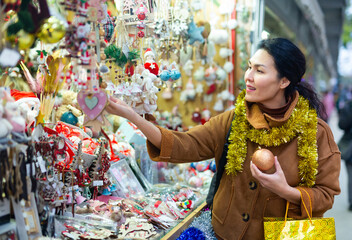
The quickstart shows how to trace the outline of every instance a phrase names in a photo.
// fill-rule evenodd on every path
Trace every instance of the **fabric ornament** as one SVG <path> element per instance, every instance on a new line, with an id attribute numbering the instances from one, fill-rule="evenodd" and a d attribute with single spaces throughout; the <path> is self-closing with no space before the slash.
<path id="1" fill-rule="evenodd" d="M 214 83 L 210 85 L 206 93 L 208 95 L 209 95 L 215 92 L 216 90 L 216 84 Z"/>
<path id="2" fill-rule="evenodd" d="M 232 19 L 228 21 L 227 24 L 227 28 L 229 28 L 231 30 L 235 29 L 238 25 L 238 23 L 236 19 Z"/>
<path id="3" fill-rule="evenodd" d="M 219 67 L 217 67 L 216 72 L 216 76 L 218 80 L 222 82 L 223 81 L 227 78 L 227 73 L 223 68 Z"/>
<path id="4" fill-rule="evenodd" d="M 228 61 L 224 64 L 223 69 L 228 73 L 229 73 L 233 71 L 234 67 L 233 63 L 229 61 Z"/>
<path id="5" fill-rule="evenodd" d="M 222 15 L 229 15 L 234 11 L 235 7 L 235 2 L 230 0 L 222 0 L 220 5 L 219 8 L 219 13 Z"/>
<path id="6" fill-rule="evenodd" d="M 317 142 L 316 138 L 317 128 L 317 114 L 315 110 L 310 108 L 309 101 L 300 96 L 296 106 L 287 122 L 279 127 L 274 127 L 269 131 L 265 129 L 254 129 L 249 123 L 246 117 L 245 94 L 245 89 L 238 96 L 235 107 L 235 117 L 232 123 L 232 127 L 229 139 L 230 142 L 225 169 L 228 175 L 232 174 L 236 175 L 243 170 L 243 163 L 246 159 L 247 151 L 247 139 L 264 147 L 274 147 L 291 142 L 294 138 L 298 137 L 298 148 L 297 153 L 299 157 L 298 168 L 299 172 L 300 186 L 311 187 L 315 185 L 318 163 Z"/>
<path id="7" fill-rule="evenodd" d="M 203 81 L 205 76 L 205 72 L 204 67 L 200 66 L 202 67 L 200 67 L 194 72 L 193 76 L 195 80 L 199 82 Z"/>
<path id="8" fill-rule="evenodd" d="M 187 45 L 186 47 L 181 48 L 180 53 L 180 64 L 184 64 L 190 60 L 192 59 L 193 49 L 191 46 Z"/>
<path id="9" fill-rule="evenodd" d="M 216 68 L 214 68 L 211 66 L 205 70 L 205 76 L 204 74 L 205 79 L 208 84 L 212 84 L 216 79 Z"/>
<path id="10" fill-rule="evenodd" d="M 210 120 L 211 114 L 210 110 L 206 108 L 204 108 L 201 113 L 201 122 L 203 125 L 208 121 Z"/>
<path id="11" fill-rule="evenodd" d="M 201 43 L 205 43 L 203 42 L 205 41 L 202 35 L 202 33 L 204 30 L 204 26 L 198 27 L 196 25 L 193 19 L 192 20 L 188 26 L 188 33 L 187 31 L 189 38 L 189 44 L 192 45 L 197 41 Z"/>
<path id="12" fill-rule="evenodd" d="M 188 76 L 190 76 L 188 77 L 192 76 L 193 65 L 193 61 L 192 60 L 188 60 L 186 61 L 188 62 L 184 63 L 183 68 L 184 73 Z"/>
<path id="13" fill-rule="evenodd" d="M 115 25 L 115 24 L 112 18 L 108 15 L 106 19 L 106 23 L 103 24 L 104 34 L 104 40 L 108 42 L 110 42 L 111 39 L 114 33 Z"/>
<path id="14" fill-rule="evenodd" d="M 192 2 L 191 0 L 191 5 L 192 9 L 196 12 L 202 9 L 203 9 L 203 1 L 201 0 L 193 0 Z"/>
<path id="15" fill-rule="evenodd" d="M 227 58 L 232 55 L 234 51 L 232 49 L 226 48 L 221 48 L 219 51 L 219 53 L 220 57 L 225 58 Z"/>
<path id="16" fill-rule="evenodd" d="M 210 34 L 209 36 L 209 40 L 212 41 L 216 44 L 223 44 L 227 43 L 229 38 L 228 31 L 223 29 L 213 29 Z"/>
<path id="17" fill-rule="evenodd" d="M 224 111 L 224 107 L 223 100 L 220 98 L 218 98 L 218 99 L 215 103 L 213 107 L 214 110 L 218 112 L 222 112 Z"/>

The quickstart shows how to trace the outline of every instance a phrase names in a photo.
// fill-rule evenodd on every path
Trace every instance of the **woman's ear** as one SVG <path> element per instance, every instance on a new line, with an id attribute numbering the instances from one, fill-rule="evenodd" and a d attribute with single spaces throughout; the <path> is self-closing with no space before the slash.
<path id="1" fill-rule="evenodd" d="M 282 79 L 281 77 L 280 84 L 280 88 L 283 89 L 284 89 L 290 85 L 290 81 L 285 77 L 283 77 Z"/>

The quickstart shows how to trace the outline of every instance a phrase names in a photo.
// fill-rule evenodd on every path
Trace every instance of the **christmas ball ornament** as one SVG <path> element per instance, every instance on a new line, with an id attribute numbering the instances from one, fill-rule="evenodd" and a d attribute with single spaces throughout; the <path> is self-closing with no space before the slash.
<path id="1" fill-rule="evenodd" d="M 175 70 L 171 70 L 170 77 L 172 80 L 178 80 L 181 76 L 180 70 L 179 72 L 177 69 L 173 69 Z"/>
<path id="2" fill-rule="evenodd" d="M 216 170 L 216 164 L 214 160 L 212 161 L 211 161 L 209 165 L 209 169 L 213 172 L 217 171 Z"/>
<path id="3" fill-rule="evenodd" d="M 200 171 L 201 172 L 205 171 L 208 167 L 210 165 L 206 162 L 198 162 L 196 165 L 196 170 Z"/>
<path id="4" fill-rule="evenodd" d="M 163 81 L 167 81 L 169 80 L 171 76 L 171 72 L 168 70 L 163 70 L 160 74 L 160 79 Z"/>
<path id="5" fill-rule="evenodd" d="M 196 167 L 197 163 L 193 162 L 190 164 L 190 166 L 191 168 L 196 169 Z"/>
<path id="6" fill-rule="evenodd" d="M 73 125 L 76 125 L 78 123 L 78 119 L 72 112 L 68 111 L 69 112 L 66 112 L 61 116 L 60 121 Z"/>
<path id="7" fill-rule="evenodd" d="M 274 166 L 275 159 L 274 155 L 270 150 L 262 148 L 255 151 L 252 157 L 252 161 L 257 167 L 259 169 L 262 171 L 266 171 L 270 169 Z"/>
<path id="8" fill-rule="evenodd" d="M 137 34 L 137 35 L 139 38 L 143 38 L 145 35 L 146 34 L 142 31 L 139 31 Z"/>
<path id="9" fill-rule="evenodd" d="M 190 186 L 191 185 L 193 187 L 201 187 L 203 185 L 203 181 L 200 177 L 196 176 L 192 176 L 189 180 L 188 182 Z"/>
<path id="10" fill-rule="evenodd" d="M 37 35 L 38 38 L 45 43 L 55 43 L 62 39 L 65 35 L 66 31 L 66 29 L 64 25 L 60 20 L 53 16 L 49 17 L 51 18 L 46 19 L 42 25 L 41 26 Z"/>
<path id="11" fill-rule="evenodd" d="M 22 29 L 16 34 L 16 36 L 18 49 L 21 50 L 29 49 L 33 44 L 35 40 L 35 38 L 34 34 L 33 34 L 26 32 Z"/>

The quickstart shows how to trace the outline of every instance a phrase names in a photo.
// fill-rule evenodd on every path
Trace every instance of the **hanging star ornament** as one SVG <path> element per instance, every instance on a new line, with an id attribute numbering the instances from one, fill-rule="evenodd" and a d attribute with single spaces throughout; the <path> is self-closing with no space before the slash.
<path id="1" fill-rule="evenodd" d="M 204 39 L 202 35 L 203 30 L 204 32 L 204 28 L 203 26 L 199 27 L 197 27 L 195 23 L 192 19 L 188 26 L 188 34 L 190 39 L 189 40 L 189 44 L 192 45 L 197 41 L 201 42 L 199 43 L 204 43 Z"/>

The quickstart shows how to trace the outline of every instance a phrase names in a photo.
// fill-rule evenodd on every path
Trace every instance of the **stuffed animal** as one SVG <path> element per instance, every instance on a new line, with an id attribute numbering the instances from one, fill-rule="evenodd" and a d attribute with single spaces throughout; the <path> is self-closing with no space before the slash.
<path id="1" fill-rule="evenodd" d="M 83 114 L 81 110 L 76 106 L 78 106 L 77 101 L 77 93 L 76 93 L 72 91 L 63 91 L 62 94 L 62 102 L 61 106 L 57 108 L 56 115 L 56 121 L 62 121 L 70 124 L 75 125 L 78 123 L 78 117 L 82 116 Z"/>
<path id="2" fill-rule="evenodd" d="M 40 102 L 36 95 L 32 92 L 24 92 L 14 89 L 12 90 L 11 91 L 11 95 L 15 100 L 18 106 L 18 108 L 21 113 L 24 117 L 26 121 L 26 124 L 29 124 L 35 121 L 35 119 L 38 115 L 39 114 Z"/>
<path id="3" fill-rule="evenodd" d="M 21 114 L 18 108 L 18 106 L 16 102 L 7 102 L 5 106 L 5 109 L 6 117 L 11 124 L 14 132 L 23 133 L 24 133 L 26 125 L 25 119 L 24 118 Z"/>
<path id="4" fill-rule="evenodd" d="M 3 138 L 8 136 L 11 132 L 13 128 L 9 121 L 5 118 L 3 118 L 4 110 L 3 106 L 0 103 L 0 127 L 1 125 L 0 132 L 0 138 Z"/>

